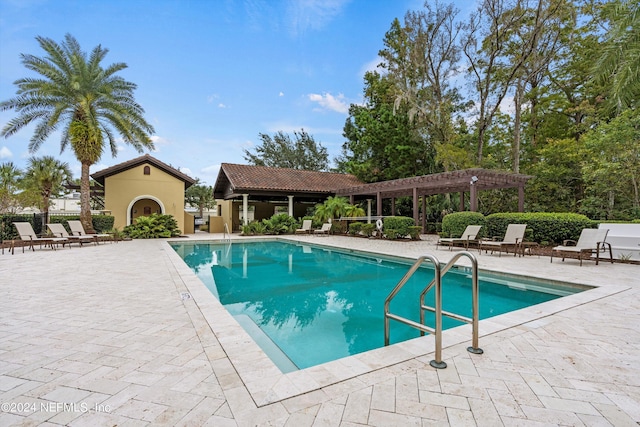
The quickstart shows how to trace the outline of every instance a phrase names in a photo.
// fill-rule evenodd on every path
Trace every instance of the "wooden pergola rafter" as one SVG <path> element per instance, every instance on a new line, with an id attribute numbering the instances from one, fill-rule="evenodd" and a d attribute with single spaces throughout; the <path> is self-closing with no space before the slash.
<path id="1" fill-rule="evenodd" d="M 477 197 L 479 191 L 507 188 L 518 188 L 519 200 L 518 207 L 519 211 L 524 211 L 524 186 L 533 176 L 500 171 L 478 168 L 468 169 L 373 183 L 340 189 L 335 192 L 337 196 L 349 197 L 352 203 L 358 200 L 368 199 L 369 200 L 376 199 L 378 216 L 382 210 L 382 200 L 386 198 L 412 197 L 414 206 L 414 219 L 418 222 L 418 199 L 423 196 L 452 193 L 460 193 L 460 210 L 464 210 L 464 196 L 465 192 L 470 192 L 470 211 L 477 211 Z M 425 202 L 423 197 L 423 211 Z"/>

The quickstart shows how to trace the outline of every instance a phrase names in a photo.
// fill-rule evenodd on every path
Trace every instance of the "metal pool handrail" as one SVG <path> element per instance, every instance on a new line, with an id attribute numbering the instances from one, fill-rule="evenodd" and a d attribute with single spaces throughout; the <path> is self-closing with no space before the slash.
<path id="1" fill-rule="evenodd" d="M 437 317 L 443 315 L 468 324 L 472 324 L 472 346 L 467 348 L 468 351 L 475 354 L 482 354 L 483 350 L 478 347 L 479 335 L 479 296 L 478 273 L 478 265 L 476 256 L 468 251 L 463 251 L 457 253 L 441 270 L 441 276 L 444 276 L 454 265 L 457 260 L 463 256 L 467 257 L 471 260 L 472 298 L 472 318 L 465 317 L 451 312 L 444 311 L 435 307 L 430 307 L 425 305 L 425 298 L 427 293 L 433 286 L 435 282 L 435 278 L 431 282 L 423 291 L 420 296 L 420 319 L 421 323 L 425 323 L 425 311 L 435 312 Z M 436 305 L 439 303 L 436 300 Z"/>
<path id="2" fill-rule="evenodd" d="M 227 223 L 225 221 L 224 225 L 223 236 L 223 240 L 228 240 L 230 244 L 231 242 L 231 234 L 229 231 Z"/>
<path id="3" fill-rule="evenodd" d="M 477 259 L 473 254 L 467 251 L 463 251 L 456 254 L 442 270 L 440 263 L 433 255 L 425 255 L 417 259 L 410 269 L 389 294 L 385 300 L 384 307 L 385 328 L 384 333 L 384 342 L 385 346 L 389 345 L 390 327 L 390 318 L 420 330 L 422 335 L 427 332 L 435 335 L 435 359 L 431 361 L 430 365 L 436 368 L 446 368 L 446 363 L 442 361 L 442 314 L 463 322 L 472 323 L 473 334 L 472 341 L 472 346 L 467 348 L 468 351 L 477 354 L 484 353 L 478 346 L 478 329 L 479 317 L 477 265 Z M 472 263 L 472 292 L 473 320 L 453 313 L 442 311 L 442 277 L 462 255 L 470 258 Z M 411 320 L 391 313 L 389 309 L 391 301 L 426 259 L 431 261 L 435 266 L 434 278 L 423 290 L 420 295 L 420 323 Z M 424 299 L 427 293 L 435 284 L 435 307 L 425 306 Z M 424 312 L 426 310 L 435 312 L 435 328 L 426 326 Z"/>

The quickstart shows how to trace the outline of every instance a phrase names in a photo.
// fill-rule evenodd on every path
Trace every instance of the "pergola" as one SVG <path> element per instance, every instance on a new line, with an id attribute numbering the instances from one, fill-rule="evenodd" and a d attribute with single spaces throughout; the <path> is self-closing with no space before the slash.
<path id="1" fill-rule="evenodd" d="M 476 211 L 478 192 L 482 190 L 489 190 L 507 188 L 518 188 L 518 209 L 521 213 L 524 209 L 524 185 L 534 176 L 477 168 L 454 171 L 360 185 L 336 190 L 336 195 L 350 198 L 351 203 L 365 199 L 369 201 L 369 211 L 372 199 L 376 198 L 378 216 L 382 211 L 382 199 L 391 198 L 393 207 L 395 198 L 402 197 L 413 197 L 413 205 L 414 219 L 418 225 L 418 204 L 421 196 L 452 193 L 460 193 L 460 210 L 464 211 L 464 196 L 465 192 L 470 192 L 470 211 Z M 422 211 L 426 211 L 426 200 L 422 197 Z"/>

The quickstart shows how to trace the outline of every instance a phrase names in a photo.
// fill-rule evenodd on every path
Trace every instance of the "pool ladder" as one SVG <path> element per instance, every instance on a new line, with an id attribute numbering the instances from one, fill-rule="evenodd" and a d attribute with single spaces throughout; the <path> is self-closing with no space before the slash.
<path id="1" fill-rule="evenodd" d="M 231 242 L 231 234 L 229 231 L 229 229 L 227 224 L 225 221 L 224 225 L 223 234 L 223 241 L 228 241 L 230 244 Z"/>
<path id="2" fill-rule="evenodd" d="M 435 255 L 425 255 L 417 259 L 405 275 L 385 299 L 384 308 L 384 342 L 385 346 L 389 345 L 390 331 L 390 320 L 395 320 L 420 330 L 423 336 L 425 332 L 435 334 L 435 359 L 430 362 L 431 366 L 439 369 L 447 367 L 446 363 L 442 361 L 442 315 L 446 316 L 462 322 L 472 324 L 472 345 L 466 350 L 475 354 L 482 354 L 483 350 L 478 347 L 479 304 L 478 299 L 478 264 L 475 255 L 467 251 L 458 252 L 443 268 Z M 465 255 L 471 260 L 472 300 L 472 318 L 465 317 L 460 315 L 442 310 L 442 278 L 453 266 L 457 260 Z M 391 301 L 425 261 L 429 261 L 435 266 L 435 274 L 433 279 L 423 290 L 420 295 L 420 323 L 414 321 L 392 313 L 389 311 Z M 435 286 L 435 307 L 425 306 L 425 300 L 426 294 Z M 425 311 L 435 312 L 435 329 L 425 325 Z"/>

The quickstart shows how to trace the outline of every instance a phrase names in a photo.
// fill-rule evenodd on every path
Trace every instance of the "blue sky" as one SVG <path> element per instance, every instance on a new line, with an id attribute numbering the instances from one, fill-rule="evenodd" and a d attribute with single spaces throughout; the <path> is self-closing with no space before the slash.
<path id="1" fill-rule="evenodd" d="M 221 163 L 246 163 L 242 151 L 260 144 L 259 133 L 274 134 L 280 130 L 293 136 L 294 131 L 304 129 L 329 151 L 330 160 L 340 154 L 343 142 L 342 131 L 350 104 L 362 102 L 363 74 L 379 63 L 377 54 L 394 18 L 402 19 L 407 11 L 422 8 L 422 0 L 101 0 L 0 0 L 0 100 L 15 96 L 14 80 L 31 75 L 20 62 L 20 53 L 44 56 L 35 39 L 38 35 L 62 42 L 66 33 L 71 33 L 88 53 L 99 44 L 110 50 L 102 65 L 123 62 L 129 66 L 119 75 L 138 85 L 135 96 L 146 112 L 145 118 L 154 126 L 155 157 L 210 185 L 214 184 Z M 10 161 L 24 169 L 30 154 L 27 149 L 33 128 L 29 127 L 0 142 L 0 163 Z M 80 166 L 69 149 L 60 155 L 60 134 L 54 134 L 34 155 L 53 155 L 68 163 L 76 178 L 80 176 Z M 91 173 L 140 155 L 131 147 L 122 145 L 115 159 L 108 150 L 91 169 Z M 13 111 L 0 112 L 0 127 L 16 115 Z M 474 1 L 457 0 L 467 14 Z"/>

